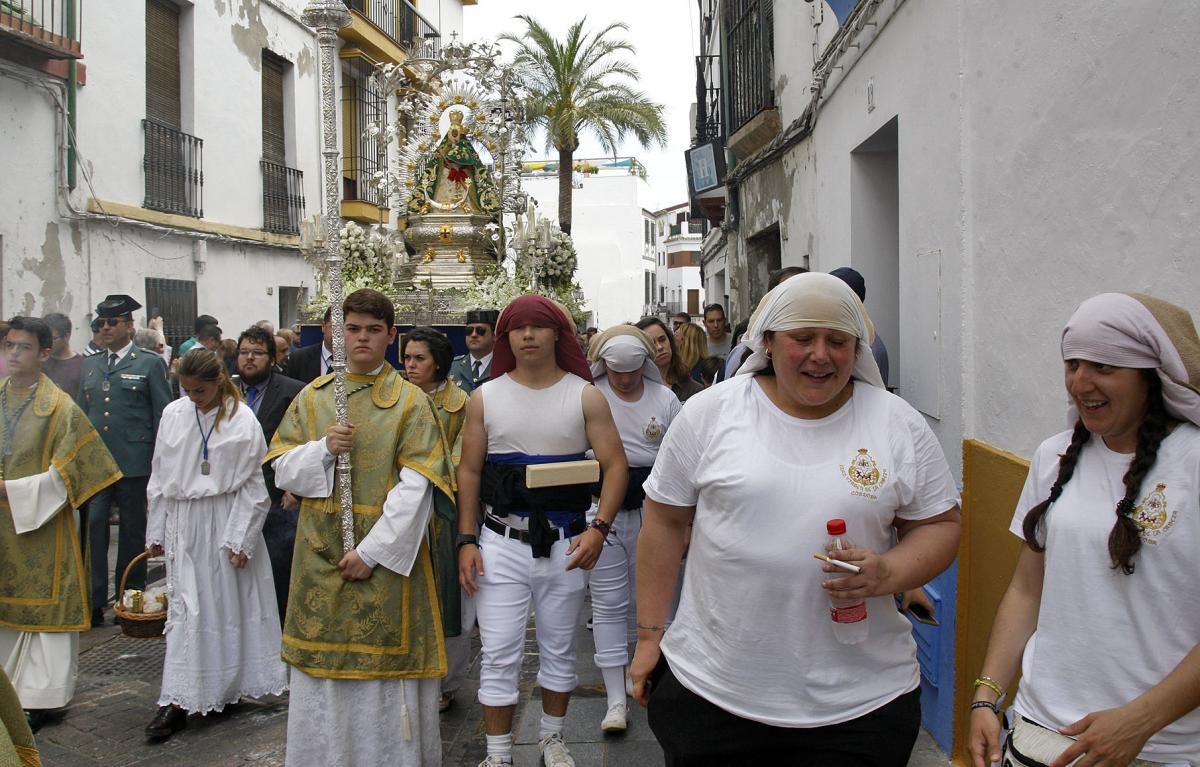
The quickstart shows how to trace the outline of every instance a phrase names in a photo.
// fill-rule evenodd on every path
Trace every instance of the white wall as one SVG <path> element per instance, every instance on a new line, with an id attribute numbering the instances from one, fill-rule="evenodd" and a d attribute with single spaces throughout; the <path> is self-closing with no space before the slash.
<path id="1" fill-rule="evenodd" d="M 1200 6 L 1190 3 L 1129 6 L 1068 0 L 1053 5 L 1030 3 L 1017 15 L 984 0 L 970 0 L 964 4 L 965 147 L 964 185 L 969 198 L 964 235 L 971 254 L 965 297 L 970 342 L 964 375 L 975 402 L 966 434 L 1027 456 L 1040 440 L 1066 426 L 1059 339 L 1063 325 L 1080 300 L 1104 291 L 1143 291 L 1180 304 L 1200 318 L 1197 205 L 1200 194 L 1200 147 L 1195 138 L 1200 112 L 1193 85 L 1200 80 L 1200 60 L 1193 54 L 1195 30 L 1200 29 Z"/>
<path id="2" fill-rule="evenodd" d="M 191 76 L 183 74 L 183 131 L 203 140 L 204 164 L 203 212 L 205 220 L 252 228 L 262 227 L 261 170 L 261 52 L 265 47 L 293 64 L 289 76 L 294 82 L 293 114 L 286 124 L 290 146 L 295 146 L 294 166 L 303 171 L 307 209 L 310 214 L 319 209 L 319 111 L 317 49 L 314 35 L 298 19 L 303 0 L 274 1 L 235 6 L 230 2 L 198 3 L 184 10 L 182 29 L 192 29 L 192 39 L 181 29 L 184 64 L 190 59 Z M 89 78 L 78 95 L 80 151 L 91 164 L 96 195 L 105 200 L 141 206 L 143 198 L 143 133 L 141 121 L 145 116 L 145 0 L 111 0 L 103 10 L 85 6 L 84 47 Z"/>
<path id="3" fill-rule="evenodd" d="M 441 35 L 441 43 L 444 45 L 450 42 L 452 33 L 457 33 L 459 41 L 463 42 L 463 15 L 464 11 L 462 0 L 412 0 L 419 13 L 437 29 Z"/>
<path id="4" fill-rule="evenodd" d="M 644 291 L 643 262 L 644 236 L 642 211 L 651 190 L 644 179 L 626 173 L 586 176 L 582 188 L 573 192 L 572 236 L 578 255 L 579 265 L 576 278 L 584 292 L 586 309 L 594 312 L 593 324 L 602 328 L 629 321 L 635 321 L 641 316 Z M 537 200 L 539 214 L 556 220 L 558 207 L 556 175 L 522 177 L 522 189 Z"/>

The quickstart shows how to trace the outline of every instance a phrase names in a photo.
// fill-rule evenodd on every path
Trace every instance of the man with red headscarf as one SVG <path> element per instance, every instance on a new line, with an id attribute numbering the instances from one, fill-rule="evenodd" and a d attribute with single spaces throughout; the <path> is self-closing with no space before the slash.
<path id="1" fill-rule="evenodd" d="M 563 742 L 562 730 L 571 692 L 576 686 L 575 634 L 585 591 L 583 572 L 594 567 L 625 493 L 627 465 L 622 443 L 606 399 L 591 384 L 590 370 L 575 339 L 573 325 L 565 309 L 542 296 L 526 295 L 515 300 L 500 314 L 490 380 L 472 393 L 462 438 L 462 459 L 458 470 L 459 562 L 461 585 L 476 601 L 482 649 L 479 701 L 483 706 L 488 754 L 481 767 L 512 764 L 512 728 L 529 602 L 533 599 L 540 659 L 538 681 L 542 689 L 543 714 L 539 730 L 542 757 L 546 767 L 573 767 L 574 762 Z M 525 486 L 526 466 L 580 460 L 591 448 L 605 476 L 597 516 L 589 527 L 585 518 L 591 499 L 590 483 L 534 488 Z M 484 514 L 481 539 L 475 536 L 480 511 Z"/>

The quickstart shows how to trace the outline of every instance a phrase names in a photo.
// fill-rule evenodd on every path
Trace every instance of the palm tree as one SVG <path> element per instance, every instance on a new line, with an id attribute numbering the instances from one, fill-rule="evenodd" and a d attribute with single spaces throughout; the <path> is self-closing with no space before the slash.
<path id="1" fill-rule="evenodd" d="M 615 155 L 626 136 L 632 134 L 643 147 L 666 144 L 666 132 L 662 119 L 663 107 L 629 84 L 637 81 L 638 73 L 634 66 L 621 58 L 621 53 L 636 54 L 633 45 L 616 34 L 629 29 L 625 23 L 612 23 L 592 35 L 585 31 L 586 17 L 573 24 L 562 41 L 556 40 L 547 29 L 529 16 L 519 15 L 528 28 L 523 36 L 505 34 L 500 38 L 518 45 L 515 62 L 530 92 L 526 107 L 528 124 L 546 129 L 547 145 L 557 148 L 559 159 L 559 220 L 562 231 L 570 233 L 572 217 L 572 185 L 573 159 L 581 133 L 589 132 L 596 136 L 605 152 Z"/>

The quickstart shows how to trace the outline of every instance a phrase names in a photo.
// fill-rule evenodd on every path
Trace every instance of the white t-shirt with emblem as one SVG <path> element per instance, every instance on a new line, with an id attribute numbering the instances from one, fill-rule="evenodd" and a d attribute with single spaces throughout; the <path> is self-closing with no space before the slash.
<path id="1" fill-rule="evenodd" d="M 642 397 L 636 402 L 629 402 L 622 399 L 614 392 L 606 377 L 600 377 L 594 384 L 608 401 L 626 453 L 628 465 L 632 467 L 652 467 L 668 427 L 681 408 L 681 404 L 670 388 L 653 381 L 645 380 Z"/>
<path id="2" fill-rule="evenodd" d="M 1115 507 L 1124 494 L 1123 478 L 1133 455 L 1114 453 L 1096 436 L 1084 446 L 1073 475 L 1043 519 L 1042 536 L 1046 545 L 1044 578 L 1038 624 L 1026 646 L 1022 661 L 1022 679 L 1013 707 L 1032 720 L 1055 729 L 1073 723 L 1089 713 L 1124 705 L 1163 680 L 1200 640 L 1200 428 L 1183 423 L 1165 439 L 1139 491 L 1134 516 L 1142 530 L 1143 545 L 1133 559 L 1136 571 L 1128 576 L 1112 569 L 1106 542 L 1115 521 Z M 1058 458 L 1071 442 L 1069 430 L 1044 441 L 1035 454 L 1010 530 L 1023 539 L 1022 524 L 1027 511 L 1047 497 L 1058 472 Z M 1200 710 L 1194 710 L 1152 737 L 1139 757 L 1151 761 L 1200 765 Z"/>
<path id="3" fill-rule="evenodd" d="M 845 518 L 852 540 L 881 553 L 893 545 L 893 521 L 925 519 L 951 510 L 960 500 L 942 449 L 921 415 L 901 399 L 881 389 L 857 382 L 851 399 L 835 413 L 818 421 L 793 418 L 774 406 L 753 376 L 740 376 L 691 397 L 673 423 L 645 488 L 648 497 L 663 504 L 697 507 L 680 607 L 661 645 L 675 675 L 685 687 L 732 714 L 774 726 L 813 727 L 851 721 L 918 687 L 919 671 L 910 623 L 898 612 L 890 595 L 868 600 L 869 638 L 859 645 L 841 645 L 833 635 L 827 598 L 820 584 L 828 577 L 811 555 L 822 550 L 829 518 Z"/>

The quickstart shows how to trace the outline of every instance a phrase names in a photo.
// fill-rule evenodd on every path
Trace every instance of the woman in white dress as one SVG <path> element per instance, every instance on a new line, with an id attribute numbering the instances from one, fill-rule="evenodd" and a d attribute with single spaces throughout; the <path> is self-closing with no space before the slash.
<path id="1" fill-rule="evenodd" d="M 260 465 L 267 449 L 261 427 L 252 411 L 244 406 L 220 359 L 212 352 L 197 347 L 183 356 L 177 373 L 186 398 L 174 401 L 162 411 L 148 489 L 147 549 L 154 555 L 166 554 L 169 606 L 165 634 L 167 644 L 158 712 L 145 731 L 151 739 L 165 739 L 186 726 L 187 714 L 220 711 L 240 698 L 282 693 L 287 685 L 286 669 L 280 658 L 281 635 L 269 557 L 254 555 L 265 551 L 261 530 L 270 504 Z"/>

